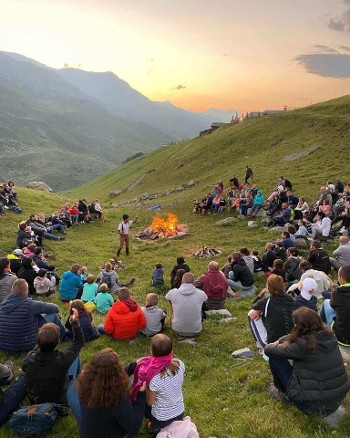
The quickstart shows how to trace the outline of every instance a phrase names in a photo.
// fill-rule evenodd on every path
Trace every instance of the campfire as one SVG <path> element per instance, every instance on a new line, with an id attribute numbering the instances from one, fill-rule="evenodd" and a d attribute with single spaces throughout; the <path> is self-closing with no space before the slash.
<path id="1" fill-rule="evenodd" d="M 179 224 L 177 215 L 168 212 L 166 218 L 158 217 L 154 217 L 150 226 L 143 231 L 136 234 L 135 238 L 138 240 L 154 240 L 160 238 L 167 238 L 169 239 L 177 237 L 186 236 L 188 229 L 186 224 Z"/>
<path id="2" fill-rule="evenodd" d="M 222 253 L 221 252 L 219 249 L 213 248 L 209 248 L 204 246 L 193 254 L 196 257 L 203 258 L 207 258 L 216 256 Z"/>

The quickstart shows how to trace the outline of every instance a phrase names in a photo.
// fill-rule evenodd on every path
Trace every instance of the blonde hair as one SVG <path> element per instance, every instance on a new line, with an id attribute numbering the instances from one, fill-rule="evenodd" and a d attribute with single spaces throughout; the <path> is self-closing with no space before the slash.
<path id="1" fill-rule="evenodd" d="M 105 293 L 103 292 L 108 292 L 109 289 L 107 284 L 105 283 L 101 283 L 99 287 L 99 292 Z"/>
<path id="2" fill-rule="evenodd" d="M 159 298 L 157 294 L 153 293 L 149 293 L 146 297 L 146 304 L 153 305 L 151 306 L 156 306 L 158 304 Z"/>

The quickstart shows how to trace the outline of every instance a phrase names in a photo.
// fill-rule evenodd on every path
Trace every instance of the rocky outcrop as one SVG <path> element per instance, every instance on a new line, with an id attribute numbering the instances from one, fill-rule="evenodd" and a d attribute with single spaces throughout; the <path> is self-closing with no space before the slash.
<path id="1" fill-rule="evenodd" d="M 27 184 L 27 188 L 44 191 L 52 193 L 54 191 L 44 182 L 38 181 L 34 181 Z"/>
<path id="2" fill-rule="evenodd" d="M 321 148 L 319 146 L 315 146 L 303 150 L 299 152 L 286 156 L 280 161 L 284 162 L 288 162 L 296 160 L 304 156 L 309 155 Z"/>

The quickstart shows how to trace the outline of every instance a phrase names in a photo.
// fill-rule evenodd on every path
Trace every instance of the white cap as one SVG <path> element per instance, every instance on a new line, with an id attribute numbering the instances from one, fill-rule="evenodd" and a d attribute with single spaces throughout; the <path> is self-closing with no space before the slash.
<path id="1" fill-rule="evenodd" d="M 310 300 L 313 294 L 317 289 L 317 285 L 316 281 L 313 278 L 309 277 L 311 278 L 305 278 L 302 283 L 301 294 L 302 297 L 307 300 Z"/>
<path id="2" fill-rule="evenodd" d="M 13 253 L 14 255 L 19 256 L 23 256 L 23 253 L 21 249 L 17 248 L 13 251 Z"/>

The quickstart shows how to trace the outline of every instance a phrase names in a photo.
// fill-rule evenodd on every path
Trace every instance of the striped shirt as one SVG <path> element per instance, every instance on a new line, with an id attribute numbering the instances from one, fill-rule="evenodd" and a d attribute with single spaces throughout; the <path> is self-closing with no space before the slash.
<path id="1" fill-rule="evenodd" d="M 181 415 L 184 411 L 184 404 L 183 400 L 182 387 L 184 376 L 185 366 L 183 362 L 179 360 L 180 365 L 177 374 L 173 375 L 169 371 L 163 376 L 158 374 L 152 378 L 149 384 L 149 389 L 157 393 L 156 398 L 151 411 L 152 415 L 159 421 L 166 421 Z"/>

